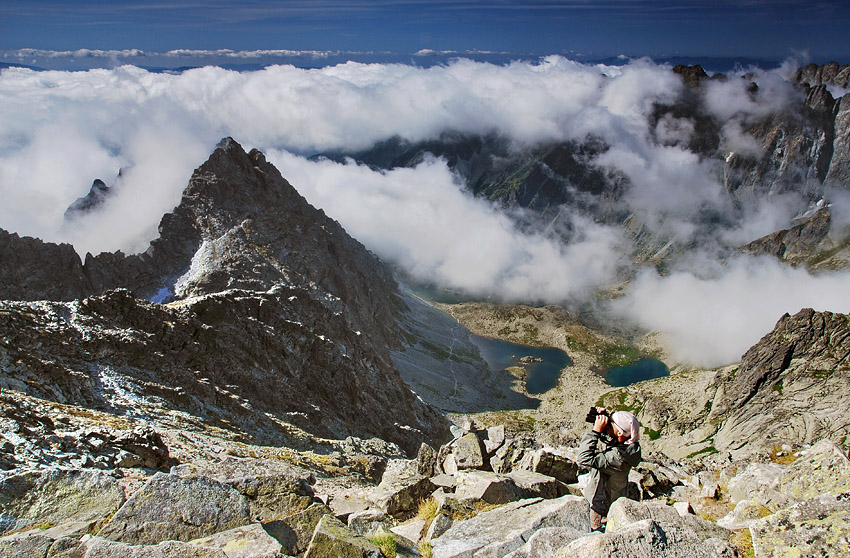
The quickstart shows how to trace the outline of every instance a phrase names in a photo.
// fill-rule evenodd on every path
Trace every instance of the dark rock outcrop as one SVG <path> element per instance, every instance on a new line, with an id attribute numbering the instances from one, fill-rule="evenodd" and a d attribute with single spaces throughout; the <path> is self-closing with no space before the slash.
<path id="1" fill-rule="evenodd" d="M 64 216 L 65 220 L 71 220 L 77 218 L 97 209 L 103 205 L 111 194 L 111 188 L 105 184 L 101 179 L 95 179 L 88 194 L 75 200 L 66 210 Z"/>
<path id="2" fill-rule="evenodd" d="M 747 252 L 758 254 L 765 253 L 790 263 L 799 263 L 804 261 L 815 253 L 818 246 L 828 235 L 831 223 L 831 216 L 828 208 L 822 207 L 815 211 L 815 213 L 799 223 L 788 229 L 778 231 L 752 242 L 744 247 Z"/>

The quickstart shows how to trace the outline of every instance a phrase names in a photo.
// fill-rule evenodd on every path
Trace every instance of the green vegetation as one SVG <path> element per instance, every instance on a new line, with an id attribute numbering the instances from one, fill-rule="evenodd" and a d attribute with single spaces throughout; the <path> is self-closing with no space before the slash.
<path id="1" fill-rule="evenodd" d="M 661 435 L 661 431 L 656 431 L 644 426 L 643 428 L 643 432 L 648 436 L 650 440 L 655 440 L 659 439 Z"/>
<path id="2" fill-rule="evenodd" d="M 427 541 L 423 541 L 419 543 L 418 548 L 421 558 L 433 558 L 433 553 L 431 543 Z"/>
<path id="3" fill-rule="evenodd" d="M 499 338 L 520 344 L 532 346 L 543 346 L 544 344 L 539 337 L 539 329 L 534 325 L 525 323 L 521 323 L 516 326 L 507 325 L 498 330 L 497 335 Z"/>
<path id="4" fill-rule="evenodd" d="M 396 558 L 397 554 L 397 543 L 391 534 L 378 534 L 368 537 L 368 540 L 377 546 L 385 558 Z"/>
<path id="5" fill-rule="evenodd" d="M 601 345 L 597 353 L 597 362 L 600 368 L 607 370 L 619 366 L 627 366 L 643 358 L 650 356 L 642 352 L 632 345 L 618 344 L 609 344 Z"/>
<path id="6" fill-rule="evenodd" d="M 780 395 L 782 394 L 783 388 L 783 380 L 781 379 L 772 386 L 772 390 Z"/>
<path id="7" fill-rule="evenodd" d="M 719 451 L 713 445 L 705 448 L 701 450 L 696 451 L 688 455 L 687 456 L 687 460 L 703 454 L 708 455 L 719 453 Z"/>

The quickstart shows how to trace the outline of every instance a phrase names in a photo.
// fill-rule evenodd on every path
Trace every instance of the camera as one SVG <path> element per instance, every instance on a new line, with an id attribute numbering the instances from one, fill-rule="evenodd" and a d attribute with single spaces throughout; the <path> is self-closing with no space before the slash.
<path id="1" fill-rule="evenodd" d="M 594 423 L 598 415 L 602 415 L 610 417 L 611 416 L 608 410 L 604 409 L 601 413 L 597 411 L 596 407 L 591 406 L 589 411 L 585 419 L 586 422 L 590 423 Z"/>

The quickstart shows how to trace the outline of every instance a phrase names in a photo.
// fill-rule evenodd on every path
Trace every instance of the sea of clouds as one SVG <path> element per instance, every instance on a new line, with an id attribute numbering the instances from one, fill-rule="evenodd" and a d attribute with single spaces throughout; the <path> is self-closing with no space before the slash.
<path id="1" fill-rule="evenodd" d="M 348 63 L 312 69 L 281 65 L 242 73 L 212 66 L 176 73 L 153 73 L 131 65 L 75 72 L 4 69 L 0 80 L 0 227 L 21 234 L 74 245 L 78 252 L 142 251 L 156 235 L 159 218 L 177 204 L 190 176 L 223 136 L 231 136 L 247 148 L 258 147 L 307 200 L 334 218 L 367 247 L 417 280 L 497 300 L 573 303 L 592 297 L 596 288 L 615 281 L 630 249 L 619 230 L 593 222 L 563 207 L 558 222 L 574 231 L 566 245 L 547 223 L 523 228 L 505 211 L 471 195 L 442 159 L 428 159 L 415 168 L 379 172 L 350 162 L 312 161 L 306 157 L 327 150 L 357 150 L 393 136 L 413 141 L 432 138 L 447 130 L 473 134 L 497 133 L 511 139 L 517 148 L 537 142 L 601 137 L 612 147 L 596 162 L 625 172 L 633 185 L 628 202 L 648 223 L 681 240 L 696 240 L 695 207 L 729 211 L 729 201 L 712 165 L 678 146 L 694 129 L 687 119 L 665 118 L 655 131 L 660 143 L 649 139 L 647 120 L 655 102 L 672 102 L 683 85 L 670 69 L 641 59 L 619 67 L 581 64 L 555 55 L 538 61 L 497 65 L 462 59 L 426 68 L 408 65 Z M 667 333 L 676 357 L 702 366 L 735 361 L 784 314 L 804 307 L 845 312 L 848 274 L 811 275 L 766 259 L 740 257 L 722 266 L 713 255 L 713 243 L 743 243 L 788 225 L 791 217 L 802 209 L 800 198 L 786 196 L 758 206 L 739 226 L 718 231 L 693 258 L 694 266 L 659 277 L 653 270 L 640 273 L 613 310 L 642 326 Z M 799 94 L 786 81 L 787 68 L 776 72 L 755 71 L 760 93 L 748 95 L 744 79 L 710 83 L 705 105 L 723 122 L 728 149 L 757 155 L 760 147 L 742 131 L 751 119 L 781 108 Z M 95 177 L 115 188 L 115 195 L 104 210 L 69 224 L 62 215 L 72 201 L 87 193 Z M 847 223 L 850 204 L 838 195 L 835 219 Z"/>

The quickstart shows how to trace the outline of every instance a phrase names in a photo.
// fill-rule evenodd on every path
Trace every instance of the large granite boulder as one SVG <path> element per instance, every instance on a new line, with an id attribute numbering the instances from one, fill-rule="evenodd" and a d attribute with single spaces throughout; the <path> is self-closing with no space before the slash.
<path id="1" fill-rule="evenodd" d="M 492 510 L 483 512 L 470 519 L 455 523 L 439 537 L 431 541 L 434 558 L 449 558 L 473 556 L 503 556 L 523 546 L 535 531 L 549 527 L 569 527 L 584 533 L 589 532 L 589 505 L 585 499 L 574 496 L 566 496 L 561 498 L 550 500 L 531 499 L 514 502 Z"/>
<path id="2" fill-rule="evenodd" d="M 547 449 L 540 449 L 531 452 L 527 452 L 520 461 L 518 468 L 542 474 L 556 479 L 566 484 L 571 484 L 577 482 L 580 467 L 572 460 Z"/>
<path id="3" fill-rule="evenodd" d="M 686 527 L 676 523 L 659 522 L 651 519 L 646 519 L 627 526 L 614 532 L 578 538 L 559 550 L 555 558 L 636 558 L 734 558 L 738 555 L 735 547 L 725 540 L 716 538 L 704 539 Z"/>
<path id="4" fill-rule="evenodd" d="M 687 529 L 695 536 L 704 540 L 712 538 L 727 539 L 731 536 L 731 532 L 713 522 L 705 520 L 690 514 L 682 515 L 673 507 L 660 502 L 637 502 L 621 497 L 612 504 L 608 514 L 606 533 L 613 533 L 627 528 L 631 525 L 640 521 L 651 519 L 657 523 L 674 524 L 682 528 Z"/>
<path id="5" fill-rule="evenodd" d="M 251 516 L 254 521 L 266 522 L 275 520 L 304 510 L 312 504 L 315 495 L 312 486 L 316 479 L 312 473 L 283 464 L 278 461 L 263 459 L 248 460 L 226 457 L 218 461 L 202 466 L 184 464 L 171 469 L 171 474 L 184 478 L 191 478 L 201 476 L 213 479 L 233 488 L 245 497 L 250 509 Z"/>
<path id="6" fill-rule="evenodd" d="M 419 502 L 429 497 L 437 487 L 431 482 L 430 478 L 420 475 L 417 471 L 417 465 L 415 461 L 395 460 L 390 462 L 379 485 L 370 493 L 369 498 L 375 507 L 392 516 L 400 516 L 409 515 L 418 508 Z"/>
<path id="7" fill-rule="evenodd" d="M 840 494 L 824 494 L 768 516 L 753 523 L 750 528 L 756 556 L 850 556 L 850 493 Z"/>
<path id="8" fill-rule="evenodd" d="M 315 503 L 306 509 L 284 518 L 262 524 L 265 531 L 272 537 L 279 542 L 284 552 L 300 555 L 304 553 L 307 549 L 317 526 L 325 516 L 332 515 L 331 510 L 321 503 Z"/>
<path id="9" fill-rule="evenodd" d="M 822 440 L 810 449 L 805 456 L 795 461 L 779 479 L 778 486 L 779 491 L 799 501 L 809 499 L 822 494 L 838 494 L 850 492 L 850 461 L 840 447 L 828 440 Z"/>
<path id="10" fill-rule="evenodd" d="M 366 538 L 351 531 L 342 522 L 331 516 L 324 516 L 317 526 L 304 558 L 327 558 L 332 556 L 338 558 L 383 558 L 383 555 L 378 547 Z"/>
<path id="11" fill-rule="evenodd" d="M 531 492 L 519 486 L 511 477 L 486 471 L 474 470 L 461 471 L 456 475 L 457 485 L 454 493 L 456 498 L 468 500 L 477 500 L 493 504 L 503 504 L 525 498 L 531 497 Z"/>
<path id="12" fill-rule="evenodd" d="M 267 533 L 261 525 L 255 524 L 239 527 L 218 533 L 211 536 L 193 540 L 188 542 L 195 545 L 220 550 L 226 554 L 227 558 L 275 558 L 279 556 L 283 549 L 281 544 L 274 538 Z"/>
<path id="13" fill-rule="evenodd" d="M 114 477 L 102 472 L 86 470 L 49 470 L 28 472 L 8 477 L 0 481 L 0 534 L 32 525 L 47 523 L 55 525 L 72 522 L 87 522 L 95 525 L 118 510 L 124 503 L 124 492 Z"/>
<path id="14" fill-rule="evenodd" d="M 182 478 L 172 475 L 157 473 L 119 509 L 97 535 L 107 539 L 135 544 L 155 544 L 168 540 L 186 541 L 207 536 L 251 523 L 250 510 L 245 498 L 236 490 L 217 481 L 203 477 L 191 478 Z"/>

